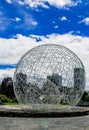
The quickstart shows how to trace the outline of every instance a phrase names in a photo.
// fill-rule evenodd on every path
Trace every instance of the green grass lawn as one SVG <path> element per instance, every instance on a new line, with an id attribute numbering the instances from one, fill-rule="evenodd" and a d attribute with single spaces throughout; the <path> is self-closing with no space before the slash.
<path id="1" fill-rule="evenodd" d="M 6 102 L 8 103 L 4 103 L 4 105 L 19 105 L 19 103 L 15 102 Z"/>

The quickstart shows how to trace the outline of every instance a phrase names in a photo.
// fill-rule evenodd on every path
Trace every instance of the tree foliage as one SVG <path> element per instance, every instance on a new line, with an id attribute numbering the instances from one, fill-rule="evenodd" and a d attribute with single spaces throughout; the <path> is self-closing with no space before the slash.
<path id="1" fill-rule="evenodd" d="M 85 101 L 89 102 L 89 95 L 86 95 L 86 97 Z"/>
<path id="2" fill-rule="evenodd" d="M 4 78 L 1 84 L 0 93 L 7 96 L 9 98 L 13 99 L 15 97 L 13 89 L 13 82 L 7 80 L 8 78 L 9 77 L 5 78 Z"/>
<path id="3" fill-rule="evenodd" d="M 88 94 L 85 90 L 84 94 L 83 94 L 81 99 L 82 101 L 86 101 L 86 97 Z"/>
<path id="4" fill-rule="evenodd" d="M 0 94 L 0 101 L 1 103 L 10 102 L 11 100 L 5 95 Z"/>

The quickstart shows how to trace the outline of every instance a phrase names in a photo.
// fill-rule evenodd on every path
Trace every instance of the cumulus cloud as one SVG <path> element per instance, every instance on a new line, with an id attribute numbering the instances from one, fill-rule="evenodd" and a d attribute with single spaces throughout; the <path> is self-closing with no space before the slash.
<path id="1" fill-rule="evenodd" d="M 89 25 L 89 17 L 87 17 L 85 18 L 78 23 L 84 23 L 85 25 Z"/>
<path id="2" fill-rule="evenodd" d="M 20 0 L 16 1 L 18 2 L 18 4 L 22 5 L 26 4 L 22 1 Z"/>
<path id="3" fill-rule="evenodd" d="M 18 22 L 20 22 L 22 20 L 18 17 L 13 18 L 15 19 L 10 19 L 10 20 Z"/>
<path id="4" fill-rule="evenodd" d="M 59 18 L 59 20 L 64 21 L 68 20 L 67 19 L 66 16 L 62 16 L 64 17 Z"/>
<path id="5" fill-rule="evenodd" d="M 60 27 L 56 25 L 57 26 L 54 26 L 55 29 Z"/>
<path id="6" fill-rule="evenodd" d="M 29 6 L 33 8 L 37 8 L 38 6 L 42 6 L 44 8 L 49 8 L 45 3 L 45 1 L 43 0 L 24 0 L 24 4 L 28 4 Z"/>
<path id="7" fill-rule="evenodd" d="M 18 22 L 22 20 L 18 17 L 15 18 L 16 22 Z"/>
<path id="8" fill-rule="evenodd" d="M 0 82 L 4 79 L 2 78 L 9 77 L 7 76 L 12 77 L 13 77 L 13 76 L 15 69 L 7 69 L 3 70 L 5 69 L 0 69 Z"/>
<path id="9" fill-rule="evenodd" d="M 19 61 L 20 56 L 21 56 L 28 50 L 28 46 L 30 50 L 31 46 L 36 46 L 33 44 L 37 43 L 34 41 L 36 40 L 29 37 L 26 37 L 19 34 L 16 36 L 15 37 L 15 38 L 6 39 L 4 38 L 0 38 L 0 64 L 13 64 L 17 63 L 18 59 Z"/>
<path id="10" fill-rule="evenodd" d="M 9 29 L 9 27 L 15 28 L 13 29 L 20 29 L 18 28 L 22 29 L 21 28 L 23 29 L 24 28 L 28 30 L 32 29 L 36 27 L 37 24 L 38 26 L 38 23 L 35 19 L 31 13 L 27 12 L 22 8 L 16 7 L 18 11 L 17 17 L 16 15 L 13 19 L 13 17 L 9 18 L 7 14 L 6 16 L 6 13 L 0 12 L 0 29 L 1 31 L 5 31 L 5 30 Z M 15 25 L 12 27 L 13 23 Z M 20 24 L 15 24 L 18 23 Z M 18 17 L 19 16 L 21 17 Z"/>
<path id="11" fill-rule="evenodd" d="M 8 39 L 2 38 L 0 38 L 0 64 L 16 64 L 21 57 L 22 57 L 22 55 L 33 47 L 38 46 L 36 45 L 49 44 L 59 44 L 65 46 L 70 49 L 75 53 L 78 55 L 78 56 L 82 61 L 85 67 L 86 71 L 87 84 L 86 84 L 88 91 L 89 89 L 89 59 L 89 37 L 76 36 L 71 34 L 66 34 L 62 35 L 58 34 L 53 34 L 45 36 L 42 36 L 32 35 L 28 37 L 18 34 L 16 37 Z M 5 70 L 1 71 L 0 69 L 0 75 L 2 77 L 1 75 L 8 74 L 10 73 L 8 73 L 10 70 Z M 11 72 L 12 70 L 11 68 Z M 41 40 L 38 40 L 39 39 Z M 37 42 L 38 41 L 40 42 Z"/>
<path id="12" fill-rule="evenodd" d="M 50 3 L 48 4 L 58 7 L 62 7 L 68 5 L 73 5 L 74 3 L 70 0 L 48 0 L 46 1 Z"/>
<path id="13" fill-rule="evenodd" d="M 34 26 L 38 24 L 36 21 L 32 21 L 32 23 L 30 24 L 34 25 Z"/>
<path id="14" fill-rule="evenodd" d="M 12 4 L 12 0 L 6 0 L 6 2 L 10 4 L 11 2 Z"/>
<path id="15" fill-rule="evenodd" d="M 49 7 L 46 3 L 47 1 L 50 5 L 60 8 L 61 7 L 70 6 L 74 6 L 78 4 L 79 3 L 81 3 L 81 0 L 76 0 L 74 3 L 73 0 L 23 0 L 25 1 L 22 3 L 21 0 L 19 0 L 19 5 L 21 3 L 22 4 L 25 3 L 24 4 L 28 4 L 30 7 L 35 8 L 39 6 L 41 6 L 45 8 L 49 8 Z"/>

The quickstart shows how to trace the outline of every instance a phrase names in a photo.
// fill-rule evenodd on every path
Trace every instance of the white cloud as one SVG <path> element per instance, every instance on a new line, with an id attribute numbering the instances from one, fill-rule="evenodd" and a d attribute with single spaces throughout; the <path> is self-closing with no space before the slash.
<path id="1" fill-rule="evenodd" d="M 25 12 L 23 9 L 18 9 L 19 15 L 21 13 L 23 14 L 23 18 L 15 17 L 15 19 L 10 19 L 17 22 L 20 22 L 19 26 L 18 25 L 15 25 L 15 27 L 17 29 L 17 28 L 25 28 L 29 30 L 37 26 L 36 25 L 38 25 L 37 21 L 33 17 L 31 14 Z M 20 21 L 21 21 L 21 22 Z"/>
<path id="2" fill-rule="evenodd" d="M 13 18 L 15 19 L 10 19 L 10 20 L 18 22 L 22 20 L 18 17 Z"/>
<path id="3" fill-rule="evenodd" d="M 22 8 L 17 7 L 18 13 L 18 14 L 22 14 L 21 17 L 16 16 L 16 17 L 9 19 L 11 18 L 8 18 L 4 13 L 3 15 L 1 11 L 0 16 L 1 14 L 0 21 L 0 30 L 3 31 L 8 29 L 11 24 L 13 24 L 13 22 L 19 22 L 20 23 L 18 27 L 18 24 L 15 24 L 14 27 L 16 29 L 20 28 L 24 28 L 29 30 L 35 28 L 38 23 L 37 22 L 33 16 L 32 17 L 31 13 L 28 13 Z M 3 27 L 2 25 L 3 23 Z"/>
<path id="4" fill-rule="evenodd" d="M 34 26 L 38 24 L 36 21 L 32 21 L 32 23 L 30 24 L 34 25 Z"/>
<path id="5" fill-rule="evenodd" d="M 13 77 L 13 76 L 15 69 L 11 69 L 3 70 L 5 69 L 0 69 L 0 82 L 4 79 L 2 78 L 9 77 L 7 76 Z"/>
<path id="6" fill-rule="evenodd" d="M 85 23 L 85 25 L 89 25 L 89 17 L 87 17 L 82 20 L 78 22 L 80 23 Z"/>
<path id="7" fill-rule="evenodd" d="M 22 20 L 18 17 L 15 18 L 16 22 L 18 22 Z"/>
<path id="8" fill-rule="evenodd" d="M 15 38 L 8 39 L 0 38 L 0 63 L 3 64 L 10 64 L 8 63 L 12 64 L 17 63 L 18 59 L 19 61 L 20 56 L 21 56 L 28 50 L 28 46 L 30 50 L 30 47 L 34 45 L 35 42 L 36 44 L 35 40 L 29 37 L 26 37 L 18 34 Z"/>
<path id="9" fill-rule="evenodd" d="M 54 26 L 55 29 L 60 27 L 56 25 L 57 26 Z"/>
<path id="10" fill-rule="evenodd" d="M 6 2 L 10 4 L 11 2 L 12 4 L 12 0 L 6 0 Z"/>
<path id="11" fill-rule="evenodd" d="M 68 20 L 67 19 L 64 15 L 63 17 L 59 18 L 59 20 L 64 21 Z"/>
<path id="12" fill-rule="evenodd" d="M 57 8 L 68 6 L 74 6 L 81 2 L 81 0 L 77 0 L 74 2 L 71 0 L 24 0 L 24 4 L 28 4 L 30 7 L 35 8 L 39 6 L 41 6 L 45 8 L 49 8 L 47 4 L 46 3 L 47 1 L 50 5 L 54 6 L 59 7 Z"/>
<path id="13" fill-rule="evenodd" d="M 16 1 L 19 3 L 17 4 L 24 5 L 24 2 L 20 0 Z"/>
<path id="14" fill-rule="evenodd" d="M 48 0 L 49 4 L 52 5 L 56 6 L 57 7 L 62 7 L 68 5 L 73 5 L 73 2 L 70 0 Z"/>
<path id="15" fill-rule="evenodd" d="M 44 8 L 49 8 L 46 4 L 45 6 L 45 2 L 44 4 L 45 0 L 24 0 L 24 4 L 28 4 L 30 7 L 35 8 L 39 6 L 42 6 Z"/>
<path id="16" fill-rule="evenodd" d="M 47 35 L 46 37 L 42 36 L 32 35 L 29 37 L 27 37 L 19 34 L 14 38 L 7 39 L 3 38 L 0 38 L 0 64 L 16 64 L 23 54 L 29 50 L 33 47 L 38 46 L 36 45 L 47 44 L 58 44 L 63 45 L 70 49 L 77 54 L 80 59 L 82 60 L 85 67 L 86 71 L 87 84 L 86 84 L 88 91 L 89 89 L 89 37 L 76 36 L 71 34 L 63 34 L 65 35 L 55 34 Z M 8 70 L 2 71 L 0 69 L 0 75 L 7 74 L 8 74 Z M 38 41 L 37 43 L 36 39 L 40 39 L 39 43 Z"/>

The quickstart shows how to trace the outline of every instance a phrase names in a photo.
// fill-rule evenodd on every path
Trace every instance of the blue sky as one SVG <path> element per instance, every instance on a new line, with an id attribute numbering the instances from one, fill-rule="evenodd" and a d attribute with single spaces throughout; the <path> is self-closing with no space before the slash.
<path id="1" fill-rule="evenodd" d="M 89 91 L 89 1 L 87 0 L 1 0 L 0 3 L 0 79 L 1 81 L 3 77 L 8 76 L 13 76 L 14 70 L 18 61 L 23 54 L 30 49 L 35 46 L 46 43 L 54 43 L 66 46 L 67 47 L 76 53 L 83 62 L 87 73 L 86 74 L 87 80 L 86 87 Z"/>
<path id="2" fill-rule="evenodd" d="M 59 7 L 58 8 L 56 4 L 55 7 L 53 4 L 49 2 L 45 2 L 45 6 L 47 6 L 48 7 L 43 7 L 40 5 L 35 5 L 32 7 L 30 7 L 30 3 L 31 0 L 27 0 L 28 1 L 29 1 L 28 4 L 25 4 L 25 2 L 22 3 L 24 4 L 19 4 L 18 1 L 20 0 L 11 0 L 11 3 L 10 0 L 1 0 L 0 5 L 0 14 L 1 18 L 0 23 L 1 29 L 0 33 L 0 37 L 9 38 L 10 38 L 16 35 L 17 34 L 21 34 L 27 36 L 32 35 L 30 34 L 39 35 L 45 35 L 54 33 L 63 34 L 67 33 L 72 32 L 72 34 L 84 36 L 89 36 L 89 19 L 85 19 L 89 17 L 89 1 L 87 0 L 79 1 L 78 3 L 78 0 L 74 0 L 74 4 L 76 3 L 77 5 L 66 5 L 66 4 L 62 7 L 61 8 L 61 3 Z M 26 0 L 22 0 L 22 1 L 27 1 Z M 55 1 L 56 0 L 51 0 L 53 1 Z M 51 1 L 50 0 L 46 0 L 49 1 Z M 63 1 L 65 0 L 60 0 Z M 33 0 L 35 1 L 37 0 Z M 35 7 L 36 6 L 38 7 Z"/>

